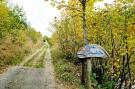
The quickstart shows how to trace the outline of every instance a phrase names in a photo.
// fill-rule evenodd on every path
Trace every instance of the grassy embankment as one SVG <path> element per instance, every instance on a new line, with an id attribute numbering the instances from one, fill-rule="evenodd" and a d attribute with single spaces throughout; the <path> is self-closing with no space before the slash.
<path id="1" fill-rule="evenodd" d="M 54 49 L 52 49 L 52 57 L 55 70 L 56 74 L 56 78 L 58 81 L 56 82 L 61 82 L 59 83 L 63 84 L 64 87 L 67 87 L 67 89 L 84 89 L 81 83 L 81 66 L 77 65 L 74 64 L 68 61 L 62 57 L 60 52 L 58 50 Z"/>
<path id="2" fill-rule="evenodd" d="M 42 38 L 43 40 L 41 33 L 35 31 L 31 26 L 27 25 L 26 19 L 24 13 L 21 8 L 17 7 L 17 6 L 11 9 L 12 8 L 7 7 L 7 3 L 5 3 L 5 0 L 1 0 L 3 1 L 0 1 L 0 73 L 2 73 L 8 66 L 20 64 L 20 62 L 22 62 L 24 58 L 24 56 L 26 56 L 31 53 L 33 49 L 36 49 L 42 46 Z"/>

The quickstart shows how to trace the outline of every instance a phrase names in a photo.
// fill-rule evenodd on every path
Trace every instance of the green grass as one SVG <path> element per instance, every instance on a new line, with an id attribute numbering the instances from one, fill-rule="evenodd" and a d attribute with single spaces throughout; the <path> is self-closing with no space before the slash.
<path id="1" fill-rule="evenodd" d="M 19 64 L 22 60 L 22 58 L 18 56 L 14 57 L 16 58 L 11 59 L 10 63 L 13 65 L 15 65 Z"/>
<path id="2" fill-rule="evenodd" d="M 45 66 L 45 56 L 46 50 L 41 57 L 40 59 L 35 66 L 37 68 L 44 68 Z"/>
<path id="3" fill-rule="evenodd" d="M 52 50 L 52 54 L 54 67 L 55 68 L 56 76 L 64 85 L 71 86 L 71 88 L 69 89 L 84 89 L 82 85 L 81 86 L 81 82 L 80 77 L 82 76 L 78 76 L 78 74 L 81 75 L 80 71 L 81 72 L 80 68 L 81 70 L 81 66 L 75 66 L 74 64 L 67 61 L 63 58 L 62 59 L 61 54 L 58 50 L 54 49 L 56 50 Z"/>
<path id="4" fill-rule="evenodd" d="M 32 65 L 33 67 L 32 62 L 37 55 L 39 55 L 40 51 L 35 55 L 28 61 L 27 62 L 24 66 L 27 66 L 32 67 Z"/>
<path id="5" fill-rule="evenodd" d="M 33 63 L 32 63 L 35 57 L 40 54 L 41 51 L 39 52 L 31 58 L 32 59 L 28 61 L 24 66 L 32 67 L 37 68 L 44 68 L 45 66 L 45 57 L 44 59 L 46 51 L 44 51 L 43 55 L 41 57 L 36 63 L 34 66 Z"/>

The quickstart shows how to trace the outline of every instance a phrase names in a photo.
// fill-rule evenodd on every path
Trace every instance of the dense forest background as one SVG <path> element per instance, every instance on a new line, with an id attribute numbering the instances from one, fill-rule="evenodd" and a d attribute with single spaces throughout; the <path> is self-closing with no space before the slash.
<path id="1" fill-rule="evenodd" d="M 33 50 L 41 46 L 42 44 L 42 36 L 40 32 L 36 32 L 31 26 L 27 24 L 25 14 L 21 8 L 17 6 L 14 7 L 7 4 L 6 1 L 7 0 L 0 0 L 0 70 L 3 69 L 4 66 L 13 65 L 20 63 L 23 60 L 24 56 L 31 52 Z"/>
<path id="2" fill-rule="evenodd" d="M 130 88 L 134 85 L 135 75 L 135 4 L 134 0 L 116 0 L 111 4 L 105 4 L 105 8 L 94 8 L 94 4 L 95 2 L 94 0 L 90 0 L 87 2 L 86 9 L 86 20 L 87 24 L 88 40 L 90 44 L 96 44 L 100 45 L 106 49 L 110 56 L 110 58 L 106 59 L 96 59 L 92 60 L 92 75 L 93 87 L 98 87 L 99 89 L 103 88 L 104 89 L 132 89 Z M 70 0 L 66 2 L 62 0 L 62 2 L 55 2 L 55 0 L 51 3 L 51 4 L 60 10 L 62 15 L 61 18 L 55 18 L 53 22 L 52 21 L 52 26 L 57 30 L 55 30 L 51 40 L 53 44 L 53 45 L 58 52 L 54 53 L 58 56 L 58 55 L 57 53 L 62 54 L 60 56 L 69 62 L 78 65 L 79 60 L 78 59 L 76 54 L 80 49 L 80 48 L 84 47 L 83 30 L 83 24 L 81 4 L 79 0 Z M 61 60 L 55 59 L 59 62 Z M 68 69 L 66 73 L 69 72 L 69 70 Z M 67 69 L 69 68 L 64 68 Z"/>

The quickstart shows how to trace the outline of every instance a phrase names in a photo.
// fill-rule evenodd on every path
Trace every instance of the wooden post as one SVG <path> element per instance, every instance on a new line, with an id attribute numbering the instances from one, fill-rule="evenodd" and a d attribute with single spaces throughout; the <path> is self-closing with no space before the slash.
<path id="1" fill-rule="evenodd" d="M 105 58 L 109 57 L 109 55 L 106 50 L 102 47 L 98 45 L 94 44 L 90 44 L 92 45 L 86 45 L 82 50 L 77 53 L 78 54 L 78 58 L 81 58 L 82 66 L 82 84 L 84 84 L 86 88 L 87 89 L 93 89 L 92 86 L 91 81 L 92 67 L 91 61 L 95 58 Z"/>
<path id="2" fill-rule="evenodd" d="M 90 59 L 86 59 L 84 62 L 84 75 L 85 85 L 87 89 L 91 89 L 91 82 L 90 78 L 91 70 L 91 63 Z M 89 44 L 88 41 L 87 36 L 86 23 L 86 12 L 85 14 L 86 6 L 86 0 L 82 0 L 82 4 L 83 14 L 83 22 L 84 36 L 84 42 L 87 46 Z M 90 68 L 90 69 L 89 70 L 89 68 Z"/>
<path id="3" fill-rule="evenodd" d="M 84 86 L 85 84 L 86 89 L 93 89 L 91 86 L 91 78 L 90 80 L 91 74 L 91 69 L 92 71 L 91 65 L 91 61 L 92 57 L 91 59 L 87 59 L 81 60 L 82 64 L 82 74 L 81 81 Z"/>
<path id="4" fill-rule="evenodd" d="M 82 64 L 82 71 L 81 82 L 84 86 L 85 84 L 85 65 L 84 67 L 85 63 L 84 65 L 85 61 L 84 63 L 85 60 L 81 60 Z"/>
<path id="5" fill-rule="evenodd" d="M 82 81 L 81 81 L 83 85 L 85 85 L 86 87 L 87 75 L 87 64 L 86 60 L 88 59 L 84 59 L 83 61 L 82 59 Z"/>
<path id="6" fill-rule="evenodd" d="M 92 68 L 91 67 L 91 63 L 92 57 L 91 59 L 87 59 L 86 61 L 87 63 L 87 67 L 86 72 L 87 70 L 86 75 L 86 88 L 88 89 L 92 89 L 91 84 L 91 74 Z"/>
<path id="7" fill-rule="evenodd" d="M 82 77 L 85 79 L 82 79 L 82 82 L 84 82 L 86 87 L 88 88 L 86 89 L 91 89 L 91 82 L 90 78 L 91 70 L 91 63 L 90 62 L 92 61 L 88 61 L 91 59 L 86 59 L 85 61 L 84 59 L 84 64 L 81 66 L 85 69 L 82 70 Z M 87 35 L 86 22 L 86 4 L 87 0 L 80 0 L 82 5 L 83 19 L 83 29 L 84 41 L 85 45 L 88 45 L 89 44 Z M 89 70 L 89 68 L 90 68 L 90 69 Z"/>

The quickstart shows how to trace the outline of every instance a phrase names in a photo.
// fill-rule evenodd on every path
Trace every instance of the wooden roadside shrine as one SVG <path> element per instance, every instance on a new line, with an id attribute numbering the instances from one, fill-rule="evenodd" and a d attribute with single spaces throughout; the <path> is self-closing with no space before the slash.
<path id="1" fill-rule="evenodd" d="M 83 48 L 77 53 L 78 58 L 81 60 L 82 64 L 82 82 L 86 87 L 88 89 L 92 89 L 91 84 L 91 79 L 90 79 L 92 71 L 91 62 L 92 59 L 95 58 L 105 58 L 109 57 L 109 55 L 106 50 L 102 47 L 96 44 L 89 44 L 87 45 Z"/>

